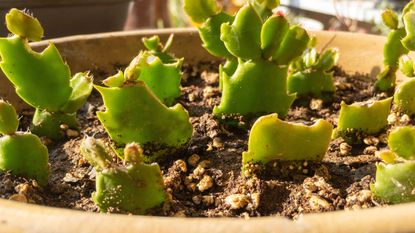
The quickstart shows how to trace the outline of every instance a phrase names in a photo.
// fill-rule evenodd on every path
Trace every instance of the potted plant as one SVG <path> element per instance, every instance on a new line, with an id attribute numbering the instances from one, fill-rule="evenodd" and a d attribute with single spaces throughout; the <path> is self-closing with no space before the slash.
<path id="1" fill-rule="evenodd" d="M 162 232 L 179 231 L 189 232 L 270 231 L 277 229 L 288 232 L 325 231 L 410 231 L 414 229 L 410 213 L 413 204 L 393 205 L 384 208 L 375 206 L 379 201 L 395 203 L 412 199 L 390 199 L 390 190 L 406 191 L 412 188 L 402 181 L 410 181 L 412 173 L 395 172 L 388 167 L 403 166 L 412 171 L 412 143 L 402 144 L 402 138 L 413 139 L 413 128 L 393 129 L 388 141 L 383 128 L 409 124 L 411 105 L 411 79 L 398 84 L 397 92 L 376 92 L 372 87 L 383 58 L 380 54 L 386 38 L 356 34 L 325 32 L 316 33 L 317 43 L 298 26 L 290 26 L 281 15 L 271 16 L 270 10 L 275 4 L 267 1 L 252 1 L 233 18 L 228 16 L 220 39 L 223 44 L 210 44 L 222 48 L 228 59 L 227 64 L 205 52 L 198 35 L 193 29 L 175 30 L 175 42 L 160 43 L 173 31 L 157 31 L 114 34 L 108 37 L 93 35 L 83 38 L 64 38 L 55 40 L 56 48 L 50 46 L 41 55 L 24 46 L 22 53 L 39 59 L 52 56 L 46 51 L 53 51 L 54 67 L 65 67 L 56 51 L 77 48 L 78 53 L 62 53 L 74 73 L 90 69 L 95 75 L 95 92 L 78 114 L 82 132 L 99 140 L 72 134 L 69 127 L 60 127 L 69 139 L 49 141 L 51 174 L 47 185 L 31 180 L 29 174 L 18 174 L 11 169 L 1 174 L 4 187 L 6 198 L 25 202 L 46 203 L 92 211 L 114 212 L 107 215 L 49 208 L 1 200 L 0 229 L 43 231 L 62 231 L 137 231 L 152 232 L 156 229 Z M 262 40 L 254 53 L 242 47 L 243 51 L 230 42 L 256 41 L 263 27 L 277 28 L 281 26 L 288 28 L 281 40 Z M 281 90 L 276 97 L 286 100 L 282 105 L 273 105 L 271 100 L 254 102 L 236 90 L 251 91 L 244 82 L 249 78 L 256 96 L 265 97 L 260 88 L 269 88 L 276 83 Z M 114 213 L 140 214 L 144 212 L 154 215 L 189 216 L 237 216 L 244 217 L 279 214 L 298 219 L 294 222 L 280 217 L 237 219 L 166 218 L 118 215 Z M 40 30 L 28 30 L 19 26 L 8 28 L 16 36 L 2 39 L 10 42 L 10 47 L 39 38 Z M 185 62 L 199 68 L 186 67 L 181 85 L 184 92 L 173 106 L 179 82 L 162 77 L 178 77 L 182 61 L 174 57 L 185 57 Z M 26 105 L 11 98 L 15 88 L 10 88 L 7 97 L 25 117 L 21 120 L 30 126 L 31 113 Z M 1 64 L 8 79 L 16 78 L 12 68 L 20 65 L 10 57 Z M 220 9 L 211 3 L 203 21 L 221 14 Z M 400 68 L 408 75 L 414 65 L 405 57 Z M 161 37 L 146 38 L 137 57 L 135 48 L 141 39 L 155 32 Z M 240 38 L 243 25 L 252 23 L 256 30 Z M 36 106 L 54 113 L 63 111 L 72 98 L 64 98 L 58 111 Z M 159 93 L 157 88 L 171 81 L 176 84 L 168 84 L 172 91 Z M 8 106 L 3 113 L 16 124 L 16 118 Z M 285 43 L 297 44 L 295 53 L 286 52 Z M 356 58 L 362 51 L 365 47 L 365 64 Z M 364 210 L 319 213 L 344 208 Z M 36 49 L 45 49 L 46 42 L 31 44 Z M 343 70 L 331 73 L 336 60 Z M 382 151 L 378 157 L 373 154 L 387 145 L 392 151 Z M 67 84 L 77 76 L 61 75 Z M 399 196 L 414 195 L 410 192 L 391 192 Z M 410 9 L 404 17 L 407 26 L 412 13 Z M 336 50 L 319 50 L 328 47 L 336 47 L 340 54 L 338 61 Z M 236 92 L 244 102 L 232 101 Z M 268 80 L 248 73 L 269 75 Z M 382 160 L 390 164 L 379 165 L 377 175 L 375 166 Z M 400 186 L 386 178 L 391 175 L 399 182 Z M 32 88 L 30 95 L 40 95 L 37 88 Z M 324 74 L 324 80 L 315 78 L 314 73 Z M 228 92 L 228 98 L 220 98 L 220 92 Z M 391 103 L 397 108 L 389 115 Z M 38 21 L 27 20 L 38 28 Z M 34 105 L 29 97 L 24 99 L 28 104 Z M 13 135 L 14 129 L 1 131 Z M 263 32 L 264 38 L 276 36 Z M 107 49 L 120 44 L 119 50 Z M 203 38 L 217 40 L 218 35 Z M 23 99 L 23 89 L 16 92 Z M 22 216 L 30 216 L 25 222 L 21 221 Z M 2 56 L 13 50 L 0 51 Z M 294 83 L 285 86 L 285 79 Z M 273 76 L 263 70 L 273 70 Z M 357 72 L 369 75 L 349 75 Z M 156 160 L 160 165 L 148 165 Z M 127 69 L 117 72 L 121 65 Z M 89 87 L 87 77 L 83 85 Z M 10 82 L 3 76 L 2 83 Z M 258 85 L 259 80 L 268 85 Z M 13 12 L 20 17 L 29 17 Z"/>

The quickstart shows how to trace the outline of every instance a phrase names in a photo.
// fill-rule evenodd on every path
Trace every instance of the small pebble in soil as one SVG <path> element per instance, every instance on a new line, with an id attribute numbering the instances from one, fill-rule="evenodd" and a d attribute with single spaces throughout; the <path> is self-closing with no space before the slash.
<path id="1" fill-rule="evenodd" d="M 234 194 L 230 195 L 225 198 L 225 202 L 230 208 L 234 210 L 241 209 L 247 206 L 249 202 L 249 199 L 247 195 L 243 194 Z"/>
<path id="2" fill-rule="evenodd" d="M 197 185 L 198 190 L 201 192 L 203 192 L 211 188 L 212 187 L 214 182 L 213 181 L 212 177 L 208 175 L 204 175 L 202 179 L 201 179 Z"/>
<path id="3" fill-rule="evenodd" d="M 318 110 L 322 109 L 323 105 L 323 101 L 320 99 L 312 99 L 310 102 L 310 109 L 313 110 Z"/>
<path id="4" fill-rule="evenodd" d="M 205 170 L 202 166 L 198 165 L 193 171 L 193 174 L 197 177 L 201 177 L 205 172 Z"/>
<path id="5" fill-rule="evenodd" d="M 185 172 L 183 173 L 187 172 L 187 166 L 185 161 L 178 159 L 180 160 L 176 160 L 175 163 L 175 165 L 182 171 L 180 172 Z"/>
<path id="6" fill-rule="evenodd" d="M 341 143 L 339 147 L 340 151 L 340 153 L 342 156 L 346 156 L 347 155 L 351 152 L 352 148 L 353 147 L 348 144 L 349 143 L 344 142 L 342 143 Z"/>
<path id="7" fill-rule="evenodd" d="M 322 210 L 326 211 L 334 209 L 333 208 L 333 206 L 323 198 L 317 195 L 313 194 L 309 200 L 309 204 L 311 209 L 315 211 L 319 211 Z"/>
<path id="8" fill-rule="evenodd" d="M 409 124 L 411 119 L 410 118 L 407 114 L 404 114 L 400 119 L 400 124 L 406 125 Z"/>
<path id="9" fill-rule="evenodd" d="M 365 154 L 370 155 L 374 155 L 376 153 L 377 149 L 377 147 L 375 146 L 369 146 L 365 148 L 363 152 Z"/>
<path id="10" fill-rule="evenodd" d="M 200 156 L 198 154 L 195 154 L 191 155 L 188 159 L 189 166 L 190 164 L 191 166 L 196 167 L 200 159 Z"/>
<path id="11" fill-rule="evenodd" d="M 71 129 L 67 129 L 66 132 L 66 136 L 69 138 L 75 138 L 79 136 L 80 135 L 78 131 L 76 130 Z"/>
<path id="12" fill-rule="evenodd" d="M 372 146 L 377 146 L 379 143 L 379 139 L 377 137 L 373 136 L 369 136 L 365 138 L 364 138 L 363 142 L 367 145 Z"/>

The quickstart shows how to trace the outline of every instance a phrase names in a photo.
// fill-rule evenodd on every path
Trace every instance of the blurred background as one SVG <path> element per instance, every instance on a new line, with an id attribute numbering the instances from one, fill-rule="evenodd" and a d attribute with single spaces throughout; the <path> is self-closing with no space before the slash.
<path id="1" fill-rule="evenodd" d="M 147 29 L 154 28 L 185 27 L 194 26 L 183 12 L 183 0 L 0 0 L 0 9 L 3 16 L 12 7 L 26 9 L 39 19 L 44 26 L 46 38 L 50 38 L 73 35 L 125 30 Z M 338 30 L 377 34 L 384 34 L 388 31 L 381 25 L 380 11 L 387 7 L 400 11 L 409 0 L 281 0 L 281 6 L 279 10 L 284 12 L 292 22 L 301 24 L 309 30 Z M 245 0 L 218 0 L 227 12 L 234 13 L 244 4 Z M 7 33 L 4 25 L 0 30 L 3 37 Z M 2 17 L 2 26 L 5 23 Z"/>

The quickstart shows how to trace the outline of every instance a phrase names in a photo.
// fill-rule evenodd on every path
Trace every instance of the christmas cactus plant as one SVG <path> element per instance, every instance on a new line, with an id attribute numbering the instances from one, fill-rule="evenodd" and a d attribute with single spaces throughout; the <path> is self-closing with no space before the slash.
<path id="1" fill-rule="evenodd" d="M 383 151 L 379 153 L 384 162 L 377 165 L 376 176 L 376 182 L 371 185 L 371 190 L 376 197 L 384 201 L 391 203 L 398 203 L 415 201 L 415 128 L 411 126 L 404 127 L 398 128 L 391 132 L 388 138 L 388 144 L 391 151 Z"/>
<path id="2" fill-rule="evenodd" d="M 101 94 L 103 98 L 106 111 L 96 113 L 99 119 L 118 146 L 123 146 L 129 143 L 134 142 L 140 143 L 145 150 L 151 150 L 153 155 L 151 159 L 170 153 L 185 146 L 192 136 L 192 126 L 189 121 L 189 115 L 182 105 L 178 104 L 169 108 L 161 100 L 171 103 L 180 92 L 180 73 L 179 68 L 182 61 L 174 59 L 161 51 L 155 49 L 161 48 L 156 36 L 152 38 L 144 40 L 147 47 L 155 50 L 151 51 L 145 51 L 140 53 L 123 72 L 119 71 L 116 75 L 110 77 L 102 82 L 107 86 L 94 86 Z M 164 64 L 163 60 L 175 61 L 174 63 Z"/>
<path id="3" fill-rule="evenodd" d="M 391 31 L 388 36 L 387 41 L 384 47 L 384 70 L 378 75 L 378 79 L 375 85 L 378 90 L 383 91 L 387 91 L 393 89 L 396 84 L 396 73 L 399 68 L 399 61 L 403 55 L 407 54 L 411 51 L 415 51 L 415 30 L 414 26 L 415 22 L 415 3 L 411 0 L 402 11 L 402 25 L 400 24 L 398 14 L 390 9 L 385 10 L 382 14 L 382 19 L 384 23 Z"/>
<path id="4" fill-rule="evenodd" d="M 213 113 L 219 117 L 227 117 L 235 115 L 250 116 L 257 116 L 269 113 L 276 113 L 283 118 L 296 97 L 296 94 L 288 94 L 287 85 L 288 67 L 291 62 L 302 54 L 307 47 L 310 38 L 306 31 L 298 25 L 290 25 L 285 17 L 280 14 L 273 15 L 271 10 L 279 5 L 279 1 L 263 0 L 252 0 L 239 10 L 235 17 L 230 16 L 223 12 L 214 0 L 185 0 L 185 10 L 192 20 L 201 24 L 199 30 L 203 45 L 211 54 L 226 58 L 227 62 L 220 68 L 220 85 L 222 92 L 222 98 L 220 104 L 214 108 Z"/>
<path id="5" fill-rule="evenodd" d="M 147 210 L 162 205 L 166 200 L 167 196 L 164 190 L 164 185 L 159 166 L 155 164 L 150 165 L 143 163 L 143 152 L 140 146 L 134 142 L 127 145 L 124 150 L 123 165 L 119 165 L 115 163 L 102 142 L 91 137 L 87 137 L 82 143 L 81 152 L 83 155 L 95 169 L 97 173 L 96 178 L 96 191 L 92 194 L 92 198 L 102 212 L 120 212 L 136 214 L 144 214 Z"/>
<path id="6" fill-rule="evenodd" d="M 37 136 L 27 132 L 21 132 L 17 131 L 19 122 L 16 112 L 13 106 L 0 99 L 0 134 L 4 135 L 0 139 L 0 171 L 11 171 L 13 174 L 34 179 L 41 185 L 46 185 L 48 182 L 49 171 L 48 156 L 48 150 Z"/>
<path id="7" fill-rule="evenodd" d="M 13 35 L 6 38 L 0 38 L 0 55 L 2 59 L 0 66 L 4 73 L 16 89 L 16 93 L 27 103 L 36 109 L 31 128 L 34 133 L 40 136 L 45 136 L 52 139 L 58 139 L 64 135 L 60 125 L 66 125 L 65 128 L 78 129 L 78 124 L 76 118 L 76 111 L 81 108 L 92 91 L 92 77 L 87 73 L 77 73 L 71 78 L 70 70 L 68 66 L 62 59 L 55 45 L 52 42 L 43 52 L 39 53 L 32 50 L 29 45 L 29 41 L 39 41 L 43 36 L 43 29 L 37 19 L 23 12 L 13 8 L 6 16 L 6 26 Z"/>
<path id="8" fill-rule="evenodd" d="M 333 81 L 333 73 L 332 69 L 337 62 L 339 54 L 337 49 L 329 49 L 322 53 L 318 53 L 315 48 L 308 48 L 304 55 L 292 63 L 291 68 L 291 73 L 288 79 L 288 93 L 296 93 L 300 97 L 309 96 L 321 98 L 332 95 L 335 91 L 335 87 Z"/>

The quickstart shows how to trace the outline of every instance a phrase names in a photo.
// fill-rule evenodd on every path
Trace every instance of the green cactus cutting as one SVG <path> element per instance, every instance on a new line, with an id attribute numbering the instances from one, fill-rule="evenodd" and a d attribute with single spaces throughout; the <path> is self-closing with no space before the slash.
<path id="1" fill-rule="evenodd" d="M 306 51 L 304 55 L 291 64 L 292 74 L 288 78 L 288 93 L 297 93 L 297 96 L 310 96 L 321 98 L 325 94 L 331 94 L 335 92 L 335 87 L 333 81 L 333 71 L 331 71 L 333 67 L 337 62 L 339 57 L 337 49 L 330 49 L 321 54 L 317 53 L 316 48 L 311 48 Z"/>
<path id="2" fill-rule="evenodd" d="M 82 141 L 81 152 L 91 165 L 95 167 L 97 173 L 96 178 L 96 191 L 91 195 L 94 202 L 99 208 L 101 212 L 125 212 L 133 214 L 145 214 L 149 209 L 162 205 L 166 200 L 167 196 L 164 190 L 164 186 L 160 168 L 157 164 L 153 164 L 149 165 L 142 162 L 143 158 L 143 152 L 139 145 L 135 143 L 128 144 L 124 150 L 123 166 L 116 164 L 112 161 L 112 157 L 107 151 L 102 142 L 90 137 Z"/>
<path id="3" fill-rule="evenodd" d="M 407 114 L 410 116 L 414 116 L 415 114 L 415 79 L 410 79 L 398 85 L 395 91 L 394 96 L 394 103 L 398 110 L 403 113 Z"/>
<path id="4" fill-rule="evenodd" d="M 22 176 L 34 179 L 42 186 L 48 184 L 48 177 L 50 172 L 48 162 L 48 151 L 37 136 L 30 133 L 22 132 L 17 132 L 18 126 L 18 117 L 13 106 L 0 99 L 0 133 L 3 135 L 0 139 L 0 171 L 11 171 L 14 175 Z"/>
<path id="5" fill-rule="evenodd" d="M 415 128 L 410 126 L 405 126 L 407 127 L 402 127 L 392 130 L 388 138 L 388 145 L 391 151 L 395 153 L 401 158 L 407 160 L 415 160 Z"/>
<path id="6" fill-rule="evenodd" d="M 344 102 L 341 103 L 341 107 L 338 125 L 333 134 L 333 137 L 336 138 L 341 137 L 351 144 L 360 143 L 360 142 L 355 140 L 357 134 L 361 133 L 369 135 L 378 134 L 384 129 L 385 129 L 388 123 L 387 118 L 390 112 L 392 98 L 377 101 L 359 102 L 348 105 Z"/>
<path id="7" fill-rule="evenodd" d="M 391 203 L 399 203 L 415 201 L 415 192 L 414 194 L 415 185 L 415 128 L 411 126 L 408 126 L 395 129 L 391 132 L 388 138 L 388 145 L 391 151 L 384 151 L 379 154 L 384 161 L 384 163 L 377 164 L 376 177 L 376 182 L 371 185 L 371 190 L 376 197 L 384 201 Z"/>
<path id="8" fill-rule="evenodd" d="M 243 153 L 242 158 L 243 164 L 250 163 L 248 162 L 265 164 L 274 160 L 282 160 L 289 161 L 298 160 L 321 161 L 323 158 L 328 148 L 331 138 L 333 127 L 330 123 L 324 120 L 318 120 L 314 125 L 310 126 L 299 124 L 286 122 L 279 119 L 277 114 L 273 114 L 261 117 L 260 117 L 253 126 L 250 133 L 248 145 L 248 151 Z"/>
<path id="9" fill-rule="evenodd" d="M 0 38 L 0 55 L 2 59 L 0 66 L 5 75 L 16 88 L 16 93 L 28 104 L 36 109 L 34 120 L 31 128 L 34 133 L 40 136 L 44 136 L 54 139 L 58 139 L 64 135 L 60 127 L 63 123 L 73 129 L 77 129 L 76 112 L 85 102 L 92 90 L 92 77 L 87 73 L 80 73 L 76 74 L 71 78 L 69 67 L 62 59 L 55 45 L 51 43 L 43 52 L 39 53 L 32 50 L 28 44 L 29 40 L 39 40 L 43 35 L 43 30 L 38 21 L 30 15 L 16 9 L 12 9 L 6 16 L 6 22 L 8 29 L 16 35 L 6 38 Z"/>
<path id="10" fill-rule="evenodd" d="M 106 129 L 112 139 L 120 146 L 133 142 L 140 143 L 146 150 L 151 148 L 155 155 L 161 156 L 167 153 L 183 147 L 190 139 L 192 135 L 192 128 L 187 111 L 179 104 L 169 108 L 164 105 L 143 81 L 139 80 L 137 75 L 130 75 L 134 72 L 130 65 L 125 72 L 120 71 L 115 75 L 102 82 L 108 87 L 98 86 L 94 86 L 101 94 L 106 108 L 106 112 L 97 112 L 97 116 Z M 144 58 L 135 57 L 135 60 L 145 59 L 146 53 L 140 53 Z"/>
<path id="11" fill-rule="evenodd" d="M 173 36 L 172 34 L 164 46 L 157 35 L 150 38 L 144 38 L 143 43 L 149 51 L 142 51 L 137 57 L 133 59 L 129 66 L 124 73 L 130 79 L 143 81 L 156 96 L 164 103 L 169 106 L 171 106 L 177 97 L 181 96 L 180 83 L 182 75 L 181 70 L 183 59 L 177 59 L 175 58 L 167 52 L 172 44 Z"/>
<path id="12" fill-rule="evenodd" d="M 391 31 L 387 37 L 387 41 L 384 47 L 384 70 L 378 75 L 378 79 L 375 85 L 376 88 L 381 91 L 387 91 L 394 88 L 396 84 L 396 73 L 399 68 L 399 61 L 402 56 L 409 53 L 409 51 L 415 51 L 415 29 L 413 26 L 415 23 L 415 13 L 414 2 L 410 1 L 403 10 L 402 17 L 403 26 L 399 26 L 399 18 L 396 12 L 389 9 L 385 10 L 382 14 L 382 19 L 384 23 Z"/>
<path id="13" fill-rule="evenodd" d="M 222 98 L 220 104 L 214 108 L 213 113 L 219 117 L 225 117 L 239 115 L 250 117 L 258 116 L 269 113 L 276 113 L 283 118 L 296 97 L 295 94 L 288 94 L 287 87 L 288 65 L 295 59 L 300 56 L 306 48 L 310 38 L 305 30 L 297 25 L 291 26 L 283 15 L 272 16 L 272 9 L 279 5 L 279 1 L 272 0 L 266 1 L 254 0 L 248 1 L 246 5 L 239 10 L 235 17 L 228 16 L 216 4 L 214 0 L 201 0 L 195 1 L 185 0 L 185 11 L 195 22 L 203 23 L 199 28 L 199 33 L 205 48 L 213 55 L 226 58 L 227 62 L 219 70 L 220 87 L 222 91 Z M 197 13 L 203 10 L 203 14 Z M 198 2 L 198 7 L 194 6 Z M 206 6 L 202 10 L 201 6 Z"/>

